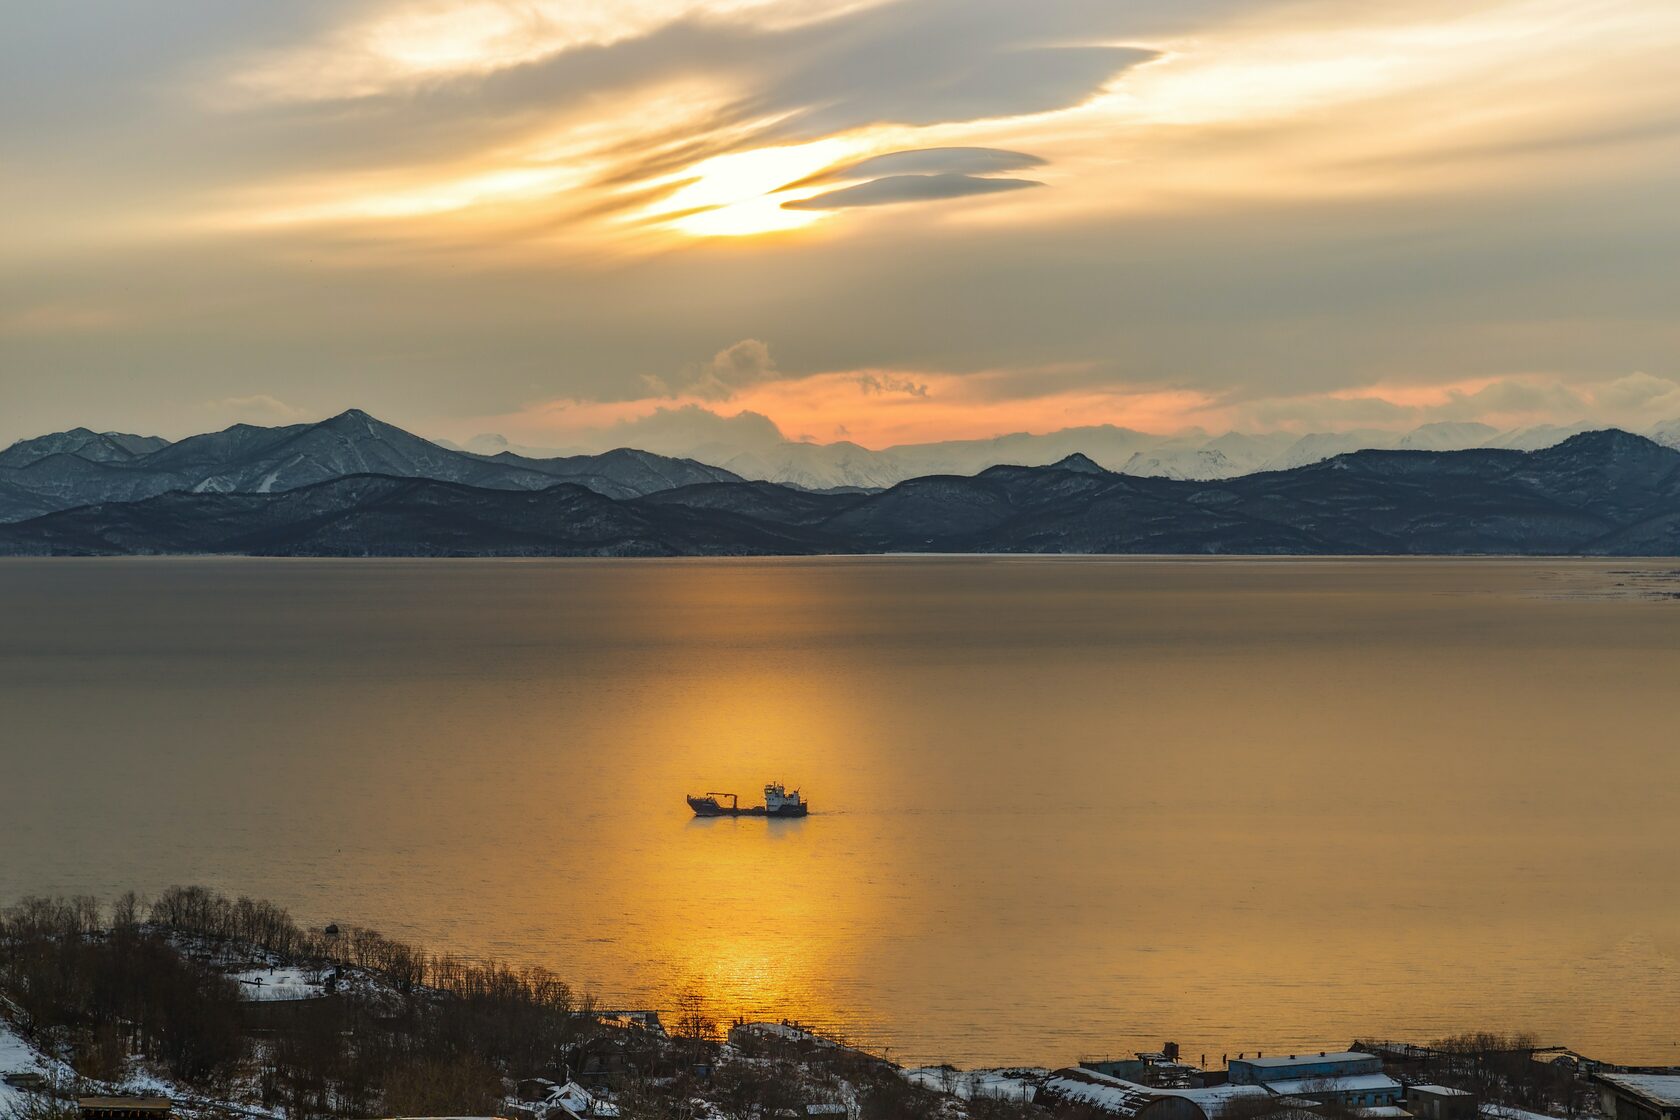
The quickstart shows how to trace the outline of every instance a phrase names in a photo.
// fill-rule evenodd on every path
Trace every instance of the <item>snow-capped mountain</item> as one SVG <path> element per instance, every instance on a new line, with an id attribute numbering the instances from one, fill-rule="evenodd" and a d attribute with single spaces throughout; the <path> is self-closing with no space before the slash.
<path id="1" fill-rule="evenodd" d="M 713 466 L 624 448 L 597 455 L 531 459 L 508 452 L 485 456 L 447 449 L 355 409 L 317 423 L 262 427 L 243 424 L 175 442 L 76 430 L 19 442 L 0 454 L 0 522 L 83 505 L 135 501 L 174 491 L 202 493 L 275 493 L 357 475 L 421 478 L 500 490 L 542 490 L 569 481 L 611 497 L 633 497 L 674 486 L 740 480 L 735 473 Z"/>
<path id="2" fill-rule="evenodd" d="M 1065 429 L 1047 434 L 1016 433 L 991 439 L 896 445 L 876 451 L 848 441 L 826 444 L 789 442 L 748 448 L 712 441 L 684 450 L 686 457 L 720 466 L 744 477 L 815 489 L 842 487 L 881 489 L 912 478 L 939 474 L 972 475 L 997 465 L 1047 466 L 1077 451 L 1109 470 L 1134 476 L 1206 481 L 1307 466 L 1347 452 L 1370 449 L 1448 451 L 1487 447 L 1538 451 L 1594 427 L 1588 423 L 1503 430 L 1475 422 L 1435 422 L 1402 432 L 1373 429 L 1305 434 L 1228 432 L 1211 437 L 1203 433 L 1163 436 L 1105 425 Z M 1666 438 L 1680 447 L 1680 420 L 1668 427 Z M 1666 437 L 1654 431 L 1651 437 L 1663 443 Z"/>

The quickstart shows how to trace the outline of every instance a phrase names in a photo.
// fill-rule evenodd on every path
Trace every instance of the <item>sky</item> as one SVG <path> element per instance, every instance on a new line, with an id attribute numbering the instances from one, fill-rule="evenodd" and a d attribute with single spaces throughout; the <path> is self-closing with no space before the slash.
<path id="1" fill-rule="evenodd" d="M 234 423 L 292 423 L 358 407 L 416 431 L 457 440 L 492 431 L 529 446 L 633 445 L 639 435 L 852 440 L 870 447 L 1107 423 L 1153 431 L 1332 431 L 1471 419 L 1503 427 L 1585 420 L 1638 428 L 1680 416 L 1680 10 L 1671 0 L 1334 0 L 57 0 L 0 9 L 0 442 L 76 425 L 177 437 Z"/>

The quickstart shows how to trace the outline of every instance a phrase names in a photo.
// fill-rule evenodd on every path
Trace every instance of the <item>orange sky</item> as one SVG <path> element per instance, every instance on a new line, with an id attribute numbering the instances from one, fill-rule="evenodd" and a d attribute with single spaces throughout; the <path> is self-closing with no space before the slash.
<path id="1" fill-rule="evenodd" d="M 165 0 L 143 11 L 68 0 L 0 14 L 8 175 L 0 188 L 9 264 L 0 287 L 0 440 L 79 423 L 180 434 L 238 420 L 269 423 L 360 407 L 431 432 L 467 436 L 492 422 L 525 439 L 590 441 L 661 408 L 764 414 L 787 436 L 883 444 L 1103 423 L 1154 429 L 1399 427 L 1436 418 L 1633 424 L 1680 415 L 1673 254 L 1679 243 L 1679 8 L 1652 0 L 1406 0 L 1374 7 L 1317 0 L 1172 0 L 648 0 L 365 0 L 241 9 Z M 696 385 L 715 358 L 749 342 L 770 355 L 753 374 Z"/>

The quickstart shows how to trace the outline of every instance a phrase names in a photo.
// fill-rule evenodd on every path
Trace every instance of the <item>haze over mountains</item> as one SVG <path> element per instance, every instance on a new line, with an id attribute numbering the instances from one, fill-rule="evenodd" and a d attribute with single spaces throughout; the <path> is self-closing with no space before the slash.
<path id="1" fill-rule="evenodd" d="M 1077 451 L 1049 465 L 996 465 L 974 474 L 920 475 L 879 491 L 818 491 L 744 478 L 723 468 L 632 450 L 548 459 L 513 454 L 479 455 L 439 446 L 354 410 L 317 424 L 269 428 L 240 426 L 174 443 L 82 429 L 20 442 L 0 454 L 0 555 L 233 554 L 300 555 L 726 555 L 903 552 L 1395 554 L 1680 554 L 1680 451 L 1616 429 L 1584 433 L 1542 449 L 1363 450 L 1274 471 L 1200 481 L 1120 473 Z"/>
<path id="2" fill-rule="evenodd" d="M 1083 454 L 1108 470 L 1137 476 L 1211 480 L 1303 466 L 1351 451 L 1373 449 L 1449 451 L 1479 448 L 1538 450 L 1603 424 L 1544 425 L 1506 430 L 1475 422 L 1434 422 L 1403 432 L 1369 429 L 1299 435 L 1288 432 L 1160 435 L 1109 425 L 1070 428 L 1044 434 L 1015 433 L 992 438 L 901 445 L 875 450 L 847 441 L 824 444 L 784 440 L 768 421 L 755 426 L 735 419 L 721 424 L 733 429 L 729 438 L 699 435 L 674 422 L 667 430 L 637 432 L 640 447 L 721 467 L 745 478 L 819 489 L 838 487 L 886 488 L 911 478 L 935 474 L 972 475 L 996 465 L 1046 466 L 1074 453 Z M 477 453 L 494 453 L 511 447 L 501 435 L 481 435 L 464 446 Z M 1647 431 L 1655 441 L 1680 448 L 1680 420 Z M 562 452 L 513 447 L 526 455 L 554 455 Z"/>

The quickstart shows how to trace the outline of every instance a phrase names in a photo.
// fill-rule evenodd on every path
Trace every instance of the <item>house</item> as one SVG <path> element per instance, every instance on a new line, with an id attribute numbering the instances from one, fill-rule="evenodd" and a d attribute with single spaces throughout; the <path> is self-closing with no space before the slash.
<path id="1" fill-rule="evenodd" d="M 85 1096 L 77 1098 L 77 1105 L 82 1120 L 167 1120 L 171 1116 L 172 1102 L 168 1097 L 127 1097 Z"/>
<path id="2" fill-rule="evenodd" d="M 1602 1112 L 1612 1120 L 1680 1120 L 1680 1073 L 1598 1073 L 1594 1079 L 1599 1083 Z"/>
<path id="3" fill-rule="evenodd" d="M 1380 1108 L 1395 1105 L 1401 1096 L 1402 1086 L 1383 1071 L 1381 1059 L 1374 1055 L 1356 1051 L 1345 1051 L 1248 1059 L 1240 1057 L 1229 1062 L 1228 1076 L 1231 1084 L 1258 1086 L 1275 1095 L 1307 1098 L 1326 1103 L 1336 1103 L 1352 1108 Z"/>
<path id="4" fill-rule="evenodd" d="M 1404 1092 L 1407 1110 L 1418 1120 L 1475 1120 L 1479 1112 L 1478 1103 L 1474 1095 L 1465 1091 L 1435 1084 L 1409 1085 Z"/>

